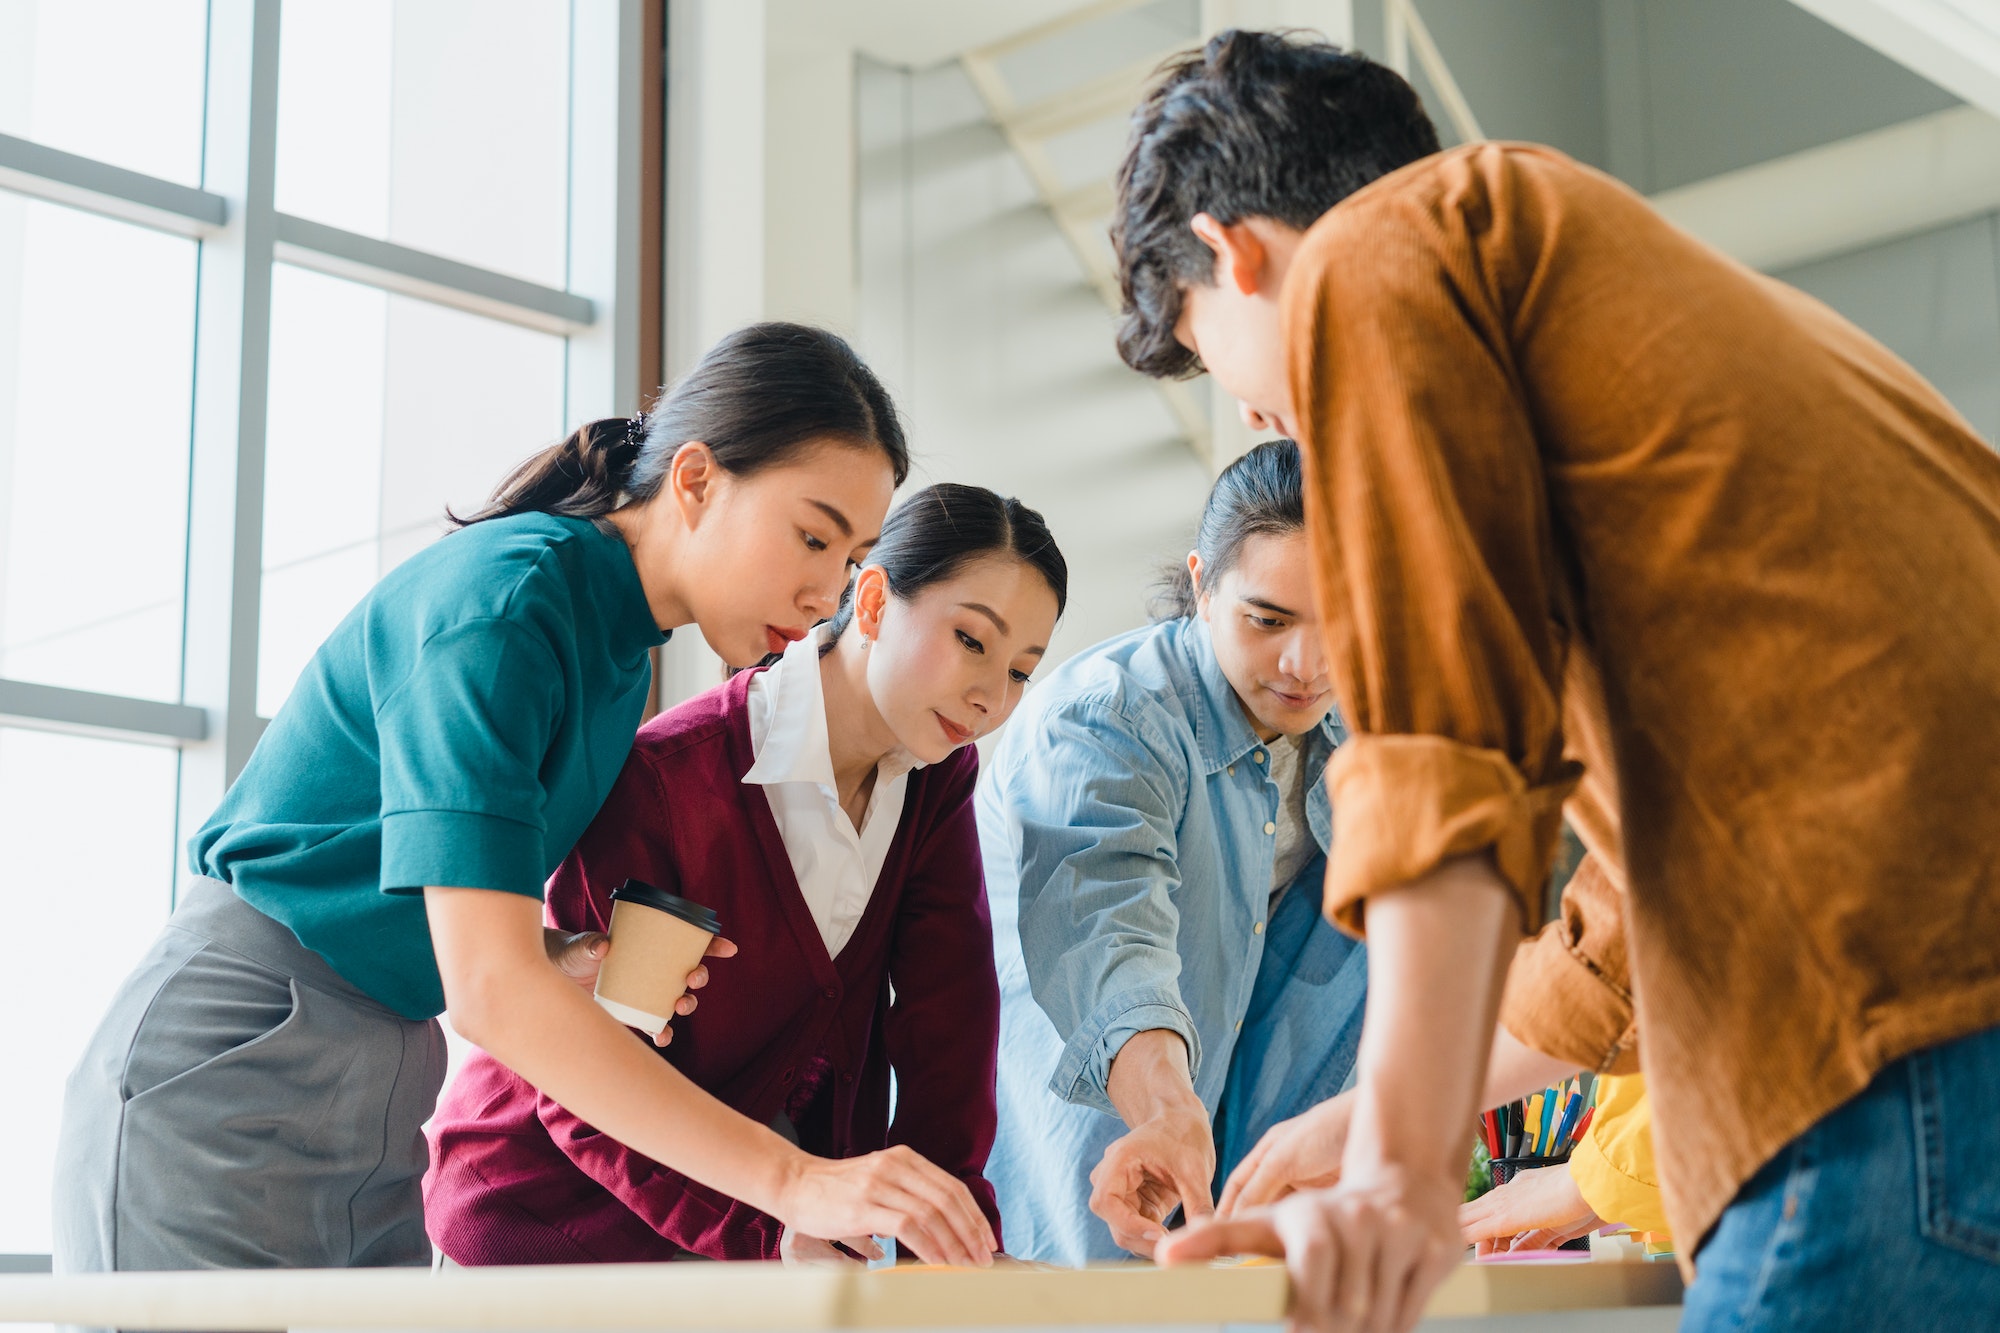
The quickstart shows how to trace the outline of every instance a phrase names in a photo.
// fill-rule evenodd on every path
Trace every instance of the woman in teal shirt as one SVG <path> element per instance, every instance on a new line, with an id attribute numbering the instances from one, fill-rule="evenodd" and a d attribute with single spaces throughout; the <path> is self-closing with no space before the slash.
<path id="1" fill-rule="evenodd" d="M 154 947 L 121 989 L 70 1082 L 57 1156 L 57 1262 L 65 1270 L 424 1264 L 431 1257 L 421 1213 L 422 1134 L 445 1072 L 439 1014 L 449 1005 L 457 1030 L 584 1120 L 648 1157 L 816 1235 L 892 1234 L 934 1261 L 986 1262 L 992 1234 L 961 1182 L 901 1149 L 840 1162 L 812 1157 L 714 1100 L 640 1046 L 553 962 L 542 926 L 541 888 L 602 803 L 631 746 L 649 687 L 649 649 L 689 622 L 728 663 L 755 664 L 830 614 L 908 469 L 908 452 L 889 395 L 844 341 L 814 328 L 765 323 L 727 337 L 646 418 L 595 423 L 522 465 L 483 510 L 384 578 L 323 644 L 240 776 L 189 848 L 193 879 Z"/>

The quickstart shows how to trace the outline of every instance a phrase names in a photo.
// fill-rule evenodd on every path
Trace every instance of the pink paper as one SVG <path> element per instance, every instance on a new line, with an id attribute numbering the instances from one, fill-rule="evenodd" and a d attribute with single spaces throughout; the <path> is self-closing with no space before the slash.
<path id="1" fill-rule="evenodd" d="M 1475 1261 L 1485 1263 L 1516 1262 L 1589 1262 L 1592 1257 L 1588 1252 L 1553 1249 L 1502 1252 L 1480 1257 Z"/>

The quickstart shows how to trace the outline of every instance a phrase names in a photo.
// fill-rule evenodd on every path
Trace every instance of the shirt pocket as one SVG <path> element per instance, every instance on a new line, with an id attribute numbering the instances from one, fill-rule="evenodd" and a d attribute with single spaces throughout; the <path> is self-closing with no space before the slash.
<path id="1" fill-rule="evenodd" d="M 1917 1053 L 1910 1060 L 1917 1140 L 1918 1208 L 1921 1229 L 1928 1239 L 1991 1263 L 2000 1264 L 2000 1027 Z"/>

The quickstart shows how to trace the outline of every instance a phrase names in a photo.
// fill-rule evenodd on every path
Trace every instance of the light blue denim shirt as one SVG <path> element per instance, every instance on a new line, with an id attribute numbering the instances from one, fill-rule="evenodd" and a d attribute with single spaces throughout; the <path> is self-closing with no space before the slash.
<path id="1" fill-rule="evenodd" d="M 1120 635 L 1071 659 L 1033 689 L 983 766 L 977 808 L 1003 997 L 999 1137 L 987 1174 L 998 1191 L 1011 1254 L 1069 1262 L 1118 1256 L 1105 1227 L 1087 1214 L 1087 1174 L 1123 1127 L 1105 1091 L 1111 1063 L 1130 1036 L 1155 1028 L 1176 1031 L 1188 1045 L 1196 1091 L 1213 1117 L 1259 968 L 1271 900 L 1278 790 L 1261 743 L 1215 658 L 1205 623 L 1190 617 Z M 1301 760 L 1309 776 L 1308 823 L 1323 852 L 1332 835 L 1322 770 L 1345 731 L 1334 713 L 1308 738 Z M 1323 874 L 1324 861 L 1315 856 L 1305 874 Z"/>

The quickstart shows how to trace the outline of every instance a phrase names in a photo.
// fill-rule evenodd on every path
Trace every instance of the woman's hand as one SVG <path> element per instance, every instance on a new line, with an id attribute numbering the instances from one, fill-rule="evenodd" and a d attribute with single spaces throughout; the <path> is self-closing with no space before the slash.
<path id="1" fill-rule="evenodd" d="M 1466 1240 L 1475 1243 L 1481 1256 L 1504 1251 L 1550 1248 L 1606 1225 L 1583 1198 L 1566 1164 L 1524 1170 L 1483 1196 L 1461 1206 L 1458 1220 Z"/>
<path id="2" fill-rule="evenodd" d="M 1293 1302 L 1288 1324 L 1293 1333 L 1348 1333 L 1359 1330 L 1407 1330 L 1417 1324 L 1433 1288 L 1463 1255 L 1448 1181 L 1418 1182 L 1400 1168 L 1386 1162 L 1364 1177 L 1350 1175 L 1331 1189 L 1298 1191 L 1275 1205 L 1191 1226 L 1168 1236 L 1158 1247 L 1157 1258 L 1163 1266 L 1199 1262 L 1230 1255 L 1255 1254 L 1286 1258 L 1292 1279 Z"/>
<path id="3" fill-rule="evenodd" d="M 594 992 L 604 956 L 609 946 L 609 936 L 601 932 L 570 933 L 544 927 L 544 945 L 550 959 L 566 977 L 589 993 Z M 688 992 L 675 1002 L 676 1016 L 690 1015 L 698 1005 L 698 999 L 692 992 L 705 986 L 710 978 L 707 967 L 701 964 L 687 975 Z M 708 946 L 705 956 L 730 957 L 738 952 L 737 945 L 718 935 Z M 663 1047 L 671 1042 L 673 1030 L 670 1024 L 654 1040 L 656 1046 Z"/>
<path id="4" fill-rule="evenodd" d="M 1297 1116 L 1273 1125 L 1231 1173 L 1218 1208 L 1219 1216 L 1228 1217 L 1240 1211 L 1266 1206 L 1297 1190 L 1329 1187 L 1337 1182 L 1356 1096 L 1352 1090 L 1326 1101 Z"/>
<path id="5" fill-rule="evenodd" d="M 772 1212 L 785 1223 L 787 1233 L 799 1231 L 810 1237 L 891 1236 L 925 1262 L 961 1266 L 989 1267 L 998 1246 L 993 1231 L 963 1182 L 901 1145 L 845 1160 L 805 1157 Z"/>
<path id="6" fill-rule="evenodd" d="M 781 1262 L 789 1266 L 820 1267 L 846 1267 L 883 1259 L 885 1254 L 881 1246 L 870 1236 L 845 1237 L 836 1242 L 809 1236 L 787 1227 L 782 1230 L 779 1251 Z"/>

